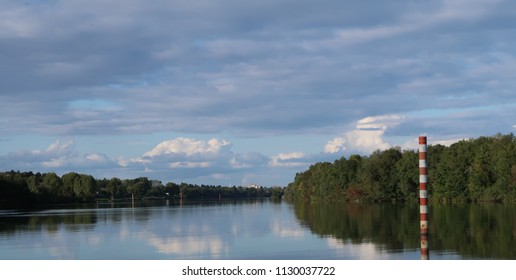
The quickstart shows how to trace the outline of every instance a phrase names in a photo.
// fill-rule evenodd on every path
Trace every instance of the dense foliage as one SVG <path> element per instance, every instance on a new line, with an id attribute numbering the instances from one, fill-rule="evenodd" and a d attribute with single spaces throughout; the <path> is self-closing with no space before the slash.
<path id="1" fill-rule="evenodd" d="M 165 185 L 160 181 L 150 180 L 144 176 L 134 179 L 124 179 L 114 178 L 97 180 L 90 175 L 71 172 L 60 177 L 53 172 L 44 174 L 29 172 L 11 171 L 0 173 L 0 208 L 19 207 L 25 207 L 37 204 L 79 202 L 89 202 L 98 199 L 108 199 L 113 200 L 134 197 L 138 198 L 145 197 L 179 198 L 191 199 L 246 198 L 271 197 L 281 197 L 283 190 L 279 188 L 269 188 L 259 187 L 255 188 L 239 187 L 228 187 L 205 185 L 196 185 L 184 183 L 178 184 L 170 182 Z"/>
<path id="2" fill-rule="evenodd" d="M 287 198 L 295 200 L 313 200 L 354 201 L 358 200 L 375 201 L 405 201 L 416 200 L 418 196 L 418 152 L 413 150 L 402 150 L 398 148 L 392 148 L 384 151 L 376 151 L 369 156 L 352 155 L 348 158 L 344 157 L 332 163 L 324 162 L 313 165 L 306 171 L 296 174 L 294 182 L 290 183 L 284 192 Z M 428 187 L 430 198 L 437 201 L 516 201 L 516 137 L 512 134 L 505 135 L 497 134 L 496 136 L 465 140 L 455 143 L 448 147 L 441 145 L 429 145 L 428 150 L 428 171 L 429 183 Z"/>

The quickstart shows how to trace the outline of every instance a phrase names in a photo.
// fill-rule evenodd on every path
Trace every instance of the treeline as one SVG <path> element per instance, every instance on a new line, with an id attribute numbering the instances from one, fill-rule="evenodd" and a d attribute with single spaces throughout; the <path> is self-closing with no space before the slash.
<path id="1" fill-rule="evenodd" d="M 396 147 L 382 151 L 376 151 L 369 156 L 352 155 L 348 158 L 342 158 L 332 163 L 326 162 L 318 163 L 309 167 L 306 171 L 296 174 L 294 181 L 288 185 L 285 191 L 285 197 L 294 200 L 369 201 L 417 201 L 419 194 L 418 151 L 414 150 L 402 150 Z M 428 189 L 430 199 L 436 201 L 463 201 L 467 202 L 488 201 L 516 201 L 516 138 L 512 133 L 506 135 L 498 134 L 494 136 L 460 141 L 448 147 L 441 145 L 429 145 L 427 157 L 429 182 Z"/>
<path id="2" fill-rule="evenodd" d="M 11 171 L 0 173 L 0 208 L 19 207 L 25 207 L 38 204 L 84 202 L 91 202 L 97 199 L 106 199 L 113 200 L 129 198 L 155 197 L 162 198 L 213 199 L 224 198 L 222 199 L 273 197 L 281 197 L 283 190 L 279 188 L 269 188 L 259 187 L 255 188 L 239 187 L 228 187 L 208 185 L 197 185 L 184 183 L 178 184 L 171 182 L 164 184 L 160 181 L 150 180 L 146 177 L 141 177 L 134 179 L 122 179 L 116 178 L 96 180 L 93 176 L 71 172 L 60 177 L 52 172 L 43 174 L 30 172 Z"/>

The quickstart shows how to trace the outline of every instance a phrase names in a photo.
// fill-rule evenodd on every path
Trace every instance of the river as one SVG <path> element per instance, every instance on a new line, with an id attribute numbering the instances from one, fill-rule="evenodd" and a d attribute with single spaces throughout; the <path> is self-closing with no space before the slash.
<path id="1" fill-rule="evenodd" d="M 154 260 L 158 259 L 205 260 L 213 259 L 260 260 L 302 260 L 351 259 L 355 260 L 394 259 L 402 260 L 421 259 L 421 237 L 419 233 L 419 207 L 415 204 L 364 204 L 304 203 L 294 204 L 269 200 L 211 202 L 171 201 L 140 202 L 135 205 L 103 203 L 87 205 L 65 205 L 43 210 L 0 210 L 0 259 L 8 260 L 43 259 L 125 260 L 130 259 Z M 429 259 L 516 259 L 516 205 L 488 204 L 465 204 L 461 205 L 430 205 Z"/>

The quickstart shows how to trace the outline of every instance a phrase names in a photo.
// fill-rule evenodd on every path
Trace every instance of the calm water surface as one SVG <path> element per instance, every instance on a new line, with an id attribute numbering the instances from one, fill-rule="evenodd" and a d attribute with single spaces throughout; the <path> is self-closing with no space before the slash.
<path id="1" fill-rule="evenodd" d="M 203 203 L 163 201 L 138 205 L 108 204 L 78 205 L 64 209 L 52 209 L 32 211 L 0 211 L 0 259 L 216 259 L 420 259 L 419 210 L 417 205 L 320 204 L 315 203 L 295 204 L 262 200 L 239 202 L 207 202 Z M 429 246 L 431 259 L 516 259 L 516 205 L 442 205 L 431 207 Z"/>

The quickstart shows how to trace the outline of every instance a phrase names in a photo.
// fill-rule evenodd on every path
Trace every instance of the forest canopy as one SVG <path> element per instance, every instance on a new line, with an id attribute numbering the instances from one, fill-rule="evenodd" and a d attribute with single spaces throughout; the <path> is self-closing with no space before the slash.
<path id="1" fill-rule="evenodd" d="M 398 146 L 383 151 L 377 150 L 368 156 L 352 155 L 347 158 L 343 157 L 333 162 L 322 162 L 312 165 L 306 171 L 296 174 L 294 181 L 288 185 L 285 191 L 285 197 L 294 200 L 355 201 L 417 201 L 419 194 L 418 151 L 414 150 L 401 150 Z M 441 145 L 428 145 L 428 188 L 430 200 L 439 201 L 468 201 L 472 202 L 485 201 L 516 201 L 516 138 L 512 133 L 506 135 L 498 134 L 491 137 L 482 137 L 457 142 L 448 147 Z"/>
<path id="2" fill-rule="evenodd" d="M 215 199 L 255 198 L 266 197 L 279 197 L 283 194 L 281 188 L 248 187 L 203 185 L 197 185 L 185 183 L 178 184 L 171 182 L 164 184 L 160 181 L 150 180 L 146 177 L 141 177 L 133 179 L 120 179 L 115 177 L 110 179 L 96 179 L 90 175 L 71 172 L 60 177 L 55 172 L 40 173 L 13 171 L 0 172 L 0 208 L 14 208 L 29 207 L 40 204 L 59 203 L 90 202 L 100 199 L 115 200 L 135 197 L 139 198 L 148 197 L 158 198 Z"/>

